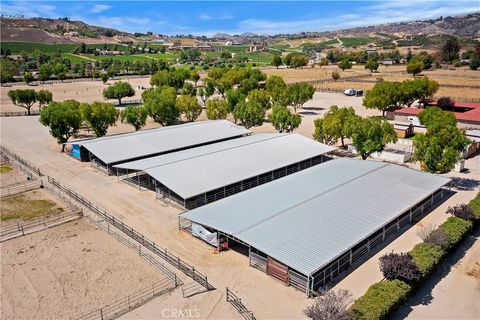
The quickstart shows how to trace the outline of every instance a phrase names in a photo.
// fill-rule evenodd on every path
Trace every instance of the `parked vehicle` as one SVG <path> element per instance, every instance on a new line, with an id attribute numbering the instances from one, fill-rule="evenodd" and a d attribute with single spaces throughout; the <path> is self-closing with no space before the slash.
<path id="1" fill-rule="evenodd" d="M 352 88 L 345 90 L 344 93 L 345 95 L 350 96 L 363 96 L 363 90 L 356 89 Z"/>

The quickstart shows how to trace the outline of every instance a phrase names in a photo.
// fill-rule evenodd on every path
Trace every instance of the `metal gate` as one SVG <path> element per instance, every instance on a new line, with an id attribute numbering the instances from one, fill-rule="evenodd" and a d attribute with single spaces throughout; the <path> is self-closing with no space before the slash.
<path id="1" fill-rule="evenodd" d="M 287 266 L 276 260 L 270 257 L 267 257 L 267 274 L 279 280 L 285 284 L 286 285 L 288 285 L 288 266 Z"/>

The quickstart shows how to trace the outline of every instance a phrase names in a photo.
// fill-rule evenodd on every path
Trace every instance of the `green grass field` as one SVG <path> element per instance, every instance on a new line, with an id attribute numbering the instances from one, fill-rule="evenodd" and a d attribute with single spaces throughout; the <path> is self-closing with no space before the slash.
<path id="1" fill-rule="evenodd" d="M 368 44 L 369 43 L 374 42 L 376 39 L 373 37 L 359 37 L 357 38 L 340 38 L 340 39 L 342 42 L 344 47 L 354 47 Z"/>
<path id="2" fill-rule="evenodd" d="M 73 52 L 78 46 L 78 44 L 42 44 L 38 43 L 16 42 L 1 42 L 1 48 L 10 50 L 12 54 L 18 54 L 22 51 L 28 52 L 32 52 L 37 49 L 41 51 L 46 54 L 56 53 L 59 50 L 64 53 Z"/>
<path id="3" fill-rule="evenodd" d="M 80 56 L 75 55 L 71 53 L 62 53 L 61 56 L 64 59 L 69 59 L 71 63 L 77 63 L 86 62 L 90 62 L 91 60 L 84 58 Z"/>
<path id="4" fill-rule="evenodd" d="M 119 55 L 115 56 L 101 55 L 97 56 L 89 54 L 90 55 L 86 55 L 87 57 L 100 61 L 110 59 L 122 61 L 132 61 L 130 62 L 139 61 L 146 61 L 151 62 L 154 58 L 155 57 L 150 58 L 145 55 L 147 54 L 137 55 Z"/>
<path id="5" fill-rule="evenodd" d="M 49 200 L 39 200 L 27 199 L 27 197 L 21 194 L 8 197 L 1 200 L 5 202 L 2 208 L 2 212 L 0 216 L 0 221 L 5 221 L 18 219 L 25 220 L 30 220 L 46 214 L 64 211 L 62 208 L 55 208 L 56 204 Z"/>

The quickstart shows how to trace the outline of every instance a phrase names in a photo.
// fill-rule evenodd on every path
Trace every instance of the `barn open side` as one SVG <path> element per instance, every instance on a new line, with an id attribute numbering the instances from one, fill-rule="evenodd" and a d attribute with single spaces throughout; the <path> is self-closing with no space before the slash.
<path id="1" fill-rule="evenodd" d="M 450 179 L 388 163 L 343 159 L 332 160 L 236 195 L 179 215 L 179 227 L 219 249 L 232 248 L 248 253 L 250 265 L 308 294 L 338 277 L 340 273 L 369 253 L 373 248 L 399 232 L 420 217 L 446 196 L 448 192 L 445 188 Z"/>
<path id="2" fill-rule="evenodd" d="M 123 175 L 121 178 L 144 188 L 156 191 L 157 198 L 165 198 L 184 208 L 190 209 L 204 205 L 282 177 L 326 161 L 330 159 L 327 155 L 333 148 L 297 134 L 268 134 L 264 133 L 241 138 L 150 158 L 113 166 Z"/>
<path id="3" fill-rule="evenodd" d="M 109 174 L 113 173 L 112 169 L 113 165 L 178 151 L 233 139 L 249 135 L 250 131 L 240 126 L 234 124 L 226 120 L 212 120 L 210 121 L 202 121 L 183 124 L 122 134 L 112 135 L 93 139 L 74 141 L 66 143 L 67 148 L 66 152 L 75 158 L 82 161 L 89 161 L 98 168 Z"/>

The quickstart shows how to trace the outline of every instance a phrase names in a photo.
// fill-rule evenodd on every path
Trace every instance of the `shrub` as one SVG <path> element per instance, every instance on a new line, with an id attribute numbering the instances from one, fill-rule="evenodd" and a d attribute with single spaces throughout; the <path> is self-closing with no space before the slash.
<path id="1" fill-rule="evenodd" d="M 418 268 L 413 261 L 411 256 L 407 253 L 402 253 L 398 254 L 392 252 L 380 257 L 380 269 L 386 279 L 391 280 L 398 279 L 403 281 L 410 282 L 420 279 L 421 274 Z"/>
<path id="2" fill-rule="evenodd" d="M 304 311 L 304 314 L 309 318 L 313 320 L 349 320 L 351 319 L 350 315 L 347 311 L 347 307 L 351 302 L 351 298 L 352 294 L 347 290 L 341 290 L 336 291 L 332 290 L 324 290 L 322 289 L 312 305 L 308 306 Z"/>
<path id="3" fill-rule="evenodd" d="M 431 225 L 426 225 L 428 226 L 423 227 L 417 231 L 417 235 L 426 243 L 439 246 L 445 249 L 448 247 L 449 243 L 448 239 L 444 231 Z"/>
<path id="4" fill-rule="evenodd" d="M 473 209 L 469 206 L 465 204 L 460 204 L 455 206 L 454 206 L 447 209 L 446 213 L 466 220 L 472 220 L 472 221 L 476 219 Z"/>
<path id="5" fill-rule="evenodd" d="M 474 214 L 476 218 L 476 219 L 480 219 L 480 192 L 476 197 L 469 202 L 468 206 L 471 208 L 472 208 Z"/>
<path id="6" fill-rule="evenodd" d="M 449 244 L 449 240 L 446 234 L 442 229 L 438 228 L 434 230 L 424 239 L 424 242 L 430 244 L 434 245 L 439 246 L 444 249 L 446 249 L 447 248 Z"/>
<path id="7" fill-rule="evenodd" d="M 473 224 L 471 221 L 465 220 L 461 218 L 455 217 L 449 217 L 440 227 L 446 234 L 449 241 L 449 247 L 455 246 L 465 235 L 471 228 Z"/>
<path id="8" fill-rule="evenodd" d="M 442 258 L 445 252 L 440 246 L 428 243 L 418 243 L 410 252 L 413 261 L 416 265 L 420 271 L 423 277 L 428 276 L 436 267 Z"/>
<path id="9" fill-rule="evenodd" d="M 396 310 L 397 307 L 406 301 L 410 293 L 411 289 L 410 285 L 400 280 L 394 280 L 390 281 L 386 280 L 375 284 L 370 287 L 365 294 L 355 301 L 349 311 L 353 319 L 388 319 L 391 313 Z"/>

